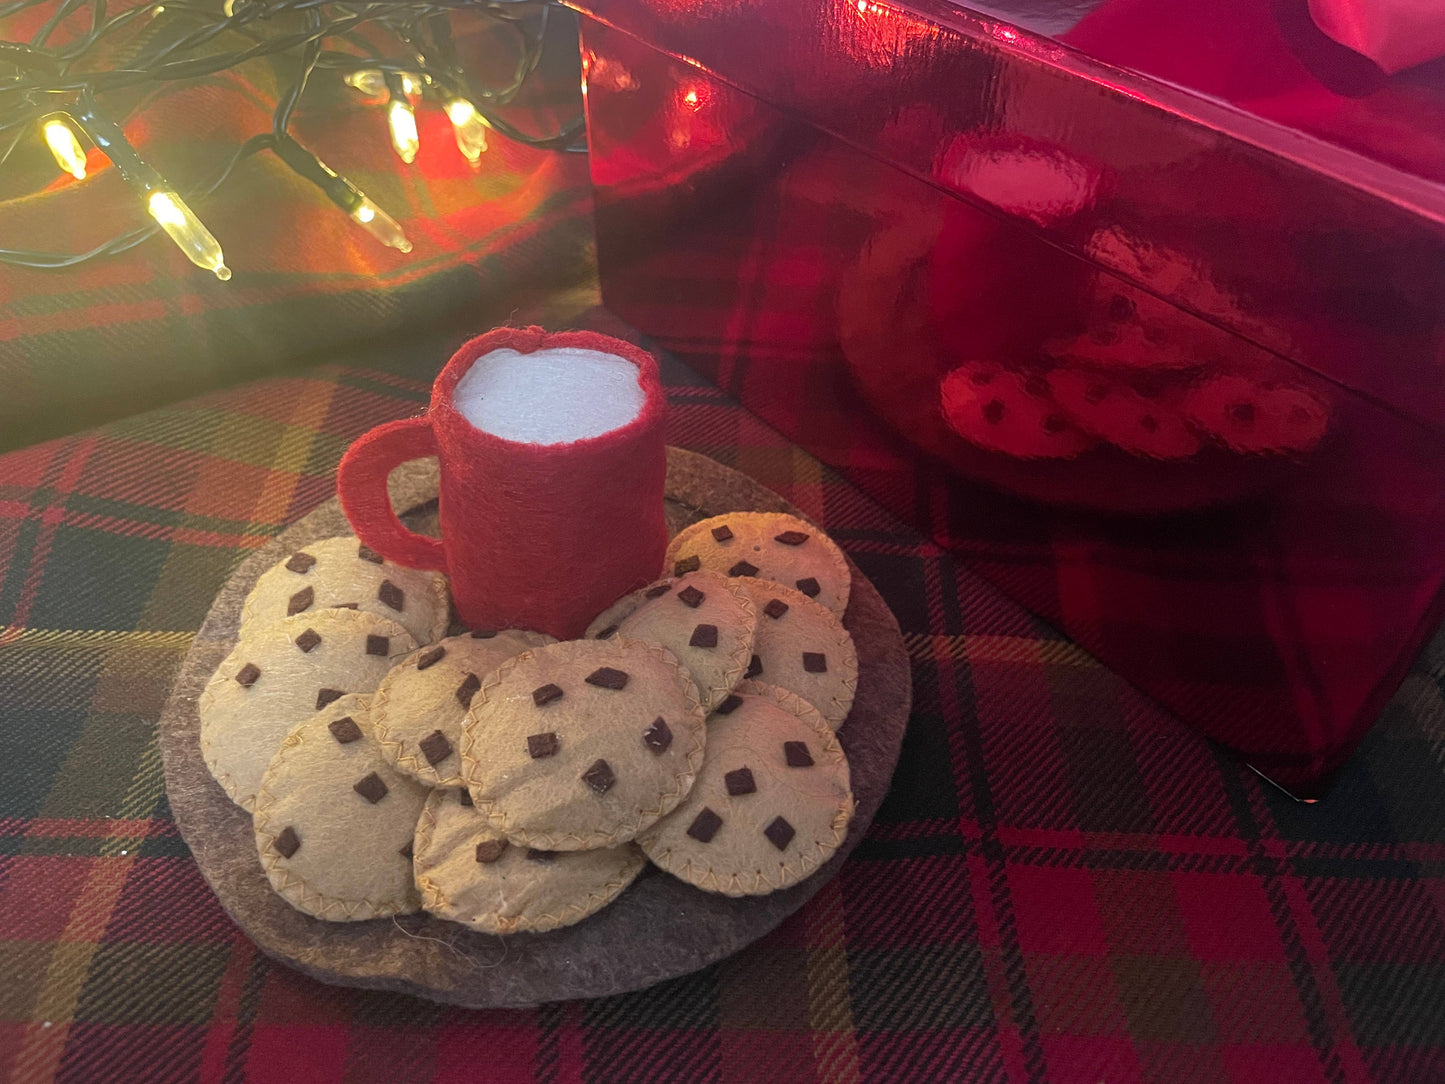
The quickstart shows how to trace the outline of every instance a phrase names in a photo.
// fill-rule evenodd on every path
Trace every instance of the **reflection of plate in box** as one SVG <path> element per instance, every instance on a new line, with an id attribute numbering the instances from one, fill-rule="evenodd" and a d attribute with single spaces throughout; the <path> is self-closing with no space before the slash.
<path id="1" fill-rule="evenodd" d="M 496 938 L 424 914 L 353 923 L 326 923 L 294 910 L 272 891 L 257 857 L 250 815 L 230 802 L 203 764 L 199 746 L 198 694 L 235 642 L 242 602 L 259 575 L 288 552 L 321 538 L 349 532 L 349 526 L 333 498 L 244 561 L 220 592 L 180 672 L 159 726 L 168 797 L 179 828 L 222 906 L 263 952 L 324 982 L 396 991 L 476 1007 L 524 1006 L 554 1000 L 621 993 L 690 972 L 724 958 L 770 931 L 822 887 L 865 833 L 885 794 L 899 754 L 911 700 L 909 664 L 896 621 L 870 582 L 853 569 L 852 597 L 844 622 L 855 639 L 859 660 L 858 689 L 852 712 L 838 736 L 849 758 L 857 809 L 847 837 L 834 858 L 805 882 L 766 897 L 738 899 L 705 893 L 652 869 L 610 906 L 577 925 L 548 933 Z M 667 488 L 669 526 L 672 530 L 719 512 L 734 510 L 794 511 L 786 501 L 738 473 L 698 455 L 669 448 Z M 437 484 L 434 463 L 429 470 L 412 466 L 393 475 L 392 498 L 399 508 L 418 508 L 435 499 Z"/>

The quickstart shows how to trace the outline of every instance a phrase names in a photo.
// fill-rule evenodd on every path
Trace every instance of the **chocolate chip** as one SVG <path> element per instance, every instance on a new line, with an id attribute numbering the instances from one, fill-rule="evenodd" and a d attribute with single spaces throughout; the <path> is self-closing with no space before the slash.
<path id="1" fill-rule="evenodd" d="M 1062 415 L 1056 414 L 1048 414 L 1043 421 L 1043 430 L 1050 435 L 1058 435 L 1064 432 L 1068 426 L 1067 420 Z"/>
<path id="2" fill-rule="evenodd" d="M 809 540 L 810 536 L 804 532 L 796 531 L 788 531 L 775 536 L 775 541 L 788 546 L 800 546 Z"/>
<path id="3" fill-rule="evenodd" d="M 681 576 L 691 572 L 698 571 L 701 567 L 701 560 L 699 556 L 694 555 L 675 562 L 674 568 L 674 576 Z"/>
<path id="4" fill-rule="evenodd" d="M 711 529 L 711 533 L 714 539 L 718 542 L 726 542 L 734 537 L 733 533 L 728 526 L 722 525 Z"/>
<path id="5" fill-rule="evenodd" d="M 812 576 L 796 581 L 795 586 L 798 590 L 808 597 L 813 598 L 817 597 L 821 590 L 819 582 Z"/>
<path id="6" fill-rule="evenodd" d="M 1120 322 L 1133 319 L 1136 312 L 1136 308 L 1134 302 L 1122 294 L 1114 294 L 1108 305 L 1107 310 L 1110 319 Z"/>
<path id="7" fill-rule="evenodd" d="M 814 765 L 814 761 L 805 742 L 799 741 L 786 741 L 783 746 L 786 764 L 790 767 L 809 767 Z"/>
<path id="8" fill-rule="evenodd" d="M 618 630 L 618 626 L 614 624 L 609 626 L 598 632 L 595 638 L 601 640 L 611 638 Z"/>
<path id="9" fill-rule="evenodd" d="M 364 544 L 360 544 L 357 555 L 360 560 L 379 565 L 384 562 L 384 558 L 374 550 Z"/>
<path id="10" fill-rule="evenodd" d="M 474 806 L 474 801 L 468 789 L 462 788 L 457 792 L 459 804 L 469 808 Z"/>
<path id="11" fill-rule="evenodd" d="M 301 841 L 294 828 L 288 826 L 277 835 L 273 842 L 273 849 L 284 858 L 290 858 L 298 851 L 301 845 Z"/>
<path id="12" fill-rule="evenodd" d="M 320 710 L 336 700 L 346 695 L 343 691 L 329 688 L 323 688 L 318 691 L 316 702 L 316 710 Z"/>
<path id="13" fill-rule="evenodd" d="M 723 823 L 722 818 L 708 807 L 704 807 L 696 816 L 686 831 L 687 835 L 703 843 L 707 843 L 712 840 Z"/>
<path id="14" fill-rule="evenodd" d="M 253 685 L 261 675 L 261 670 L 253 663 L 248 662 L 239 670 L 235 676 L 235 680 L 243 687 L 249 687 Z"/>
<path id="15" fill-rule="evenodd" d="M 604 794 L 616 783 L 616 777 L 608 762 L 604 759 L 598 759 L 580 778 L 598 794 Z"/>
<path id="16" fill-rule="evenodd" d="M 648 600 L 654 600 L 667 594 L 673 589 L 670 584 L 660 584 L 648 589 L 645 593 L 644 597 Z"/>
<path id="17" fill-rule="evenodd" d="M 469 673 L 457 689 L 455 693 L 456 699 L 463 708 L 469 708 L 470 704 L 481 685 L 481 679 L 475 674 Z"/>
<path id="18" fill-rule="evenodd" d="M 368 634 L 366 641 L 366 654 L 372 656 L 385 657 L 389 655 L 389 637 L 375 634 Z"/>
<path id="19" fill-rule="evenodd" d="M 446 654 L 446 648 L 438 645 L 431 648 L 419 657 L 416 664 L 416 670 L 421 671 L 425 670 L 439 662 Z"/>
<path id="20" fill-rule="evenodd" d="M 404 609 L 405 601 L 404 591 L 389 580 L 384 580 L 378 590 L 377 596 L 379 600 L 393 610 L 400 612 Z"/>
<path id="21" fill-rule="evenodd" d="M 744 675 L 745 679 L 751 679 L 756 677 L 763 673 L 763 665 L 759 655 L 753 654 L 751 657 L 748 668 Z"/>
<path id="22" fill-rule="evenodd" d="M 827 661 L 824 653 L 802 652 L 802 662 L 804 671 L 810 673 L 827 673 Z"/>
<path id="23" fill-rule="evenodd" d="M 309 571 L 317 562 L 316 558 L 304 552 L 297 552 L 290 557 L 285 566 L 287 570 L 303 574 Z"/>
<path id="24" fill-rule="evenodd" d="M 678 593 L 678 599 L 691 608 L 697 608 L 705 599 L 705 593 L 691 585 Z"/>
<path id="25" fill-rule="evenodd" d="M 410 860 L 414 859 L 414 840 L 408 840 L 403 847 L 399 849 L 398 854 L 405 859 Z"/>
<path id="26" fill-rule="evenodd" d="M 777 816 L 763 829 L 763 833 L 779 851 L 785 850 L 796 834 L 795 830 L 785 818 Z"/>
<path id="27" fill-rule="evenodd" d="M 755 576 L 759 570 L 757 567 L 744 560 L 738 562 L 729 569 L 727 574 L 730 576 Z"/>
<path id="28" fill-rule="evenodd" d="M 1005 405 L 1000 399 L 994 398 L 984 405 L 982 412 L 984 418 L 988 423 L 996 425 L 1002 421 L 1005 413 Z"/>
<path id="29" fill-rule="evenodd" d="M 294 640 L 294 645 L 304 653 L 308 653 L 321 643 L 322 638 L 314 629 L 308 628 Z"/>
<path id="30" fill-rule="evenodd" d="M 304 611 L 311 607 L 314 601 L 314 588 L 307 586 L 291 596 L 288 602 L 287 616 L 291 616 Z"/>
<path id="31" fill-rule="evenodd" d="M 531 861 L 543 863 L 548 863 L 554 861 L 557 853 L 553 851 L 529 848 L 526 853 L 526 858 Z"/>
<path id="32" fill-rule="evenodd" d="M 497 862 L 508 848 L 508 841 L 501 839 L 485 840 L 477 843 L 475 850 L 476 861 L 480 864 L 491 864 Z"/>
<path id="33" fill-rule="evenodd" d="M 362 733 L 358 725 L 351 716 L 346 716 L 335 720 L 328 724 L 328 729 L 336 741 L 341 744 L 348 744 L 358 740 L 362 737 Z"/>
<path id="34" fill-rule="evenodd" d="M 769 617 L 773 619 L 779 619 L 787 612 L 789 608 L 788 604 L 779 599 L 774 598 L 770 600 L 764 608 L 763 612 Z"/>
<path id="35" fill-rule="evenodd" d="M 452 743 L 441 730 L 437 729 L 419 742 L 419 748 L 429 764 L 434 766 L 444 760 L 452 754 L 453 748 Z"/>
<path id="36" fill-rule="evenodd" d="M 703 623 L 696 626 L 689 641 L 689 646 L 703 648 L 713 648 L 717 646 L 718 640 L 718 632 L 717 625 Z"/>
<path id="37" fill-rule="evenodd" d="M 560 699 L 564 694 L 563 690 L 556 684 L 548 683 L 533 690 L 532 697 L 536 706 L 541 707 Z"/>
<path id="38" fill-rule="evenodd" d="M 738 707 L 742 704 L 742 698 L 735 694 L 729 694 L 714 710 L 714 714 L 725 715 L 731 714 Z"/>
<path id="39" fill-rule="evenodd" d="M 382 800 L 388 793 L 388 788 L 377 773 L 372 772 L 356 783 L 353 788 L 358 794 L 371 804 L 375 804 Z"/>
<path id="40" fill-rule="evenodd" d="M 727 792 L 730 796 L 737 796 L 754 793 L 757 789 L 753 775 L 750 769 L 745 766 L 725 774 L 724 781 Z"/>
<path id="41" fill-rule="evenodd" d="M 1233 404 L 1229 409 L 1229 414 L 1234 420 L 1242 425 L 1251 425 L 1255 419 L 1255 409 L 1254 404 L 1247 402 Z"/>
<path id="42" fill-rule="evenodd" d="M 555 732 L 545 732 L 528 736 L 526 740 L 529 754 L 532 759 L 540 759 L 556 755 L 560 747 L 559 739 Z"/>
<path id="43" fill-rule="evenodd" d="M 661 755 L 669 748 L 673 738 L 670 728 L 663 718 L 659 716 L 647 727 L 642 736 L 644 742 L 655 755 Z"/>
<path id="44" fill-rule="evenodd" d="M 628 674 L 621 670 L 609 667 L 602 667 L 595 670 L 584 679 L 590 685 L 615 691 L 623 690 L 628 682 Z"/>
<path id="45" fill-rule="evenodd" d="M 1158 421 L 1154 416 L 1146 414 L 1140 417 L 1139 423 L 1141 428 L 1150 433 L 1156 432 L 1159 427 Z"/>
<path id="46" fill-rule="evenodd" d="M 470 632 L 470 638 L 475 639 L 481 639 L 481 640 L 494 638 L 498 635 L 498 631 L 493 629 L 478 629 Z"/>

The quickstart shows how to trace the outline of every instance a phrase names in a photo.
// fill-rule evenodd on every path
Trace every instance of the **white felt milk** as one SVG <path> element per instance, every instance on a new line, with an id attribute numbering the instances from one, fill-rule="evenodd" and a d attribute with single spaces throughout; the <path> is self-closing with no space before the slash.
<path id="1" fill-rule="evenodd" d="M 479 430 L 512 441 L 544 445 L 559 444 L 600 436 L 636 419 L 646 402 L 635 364 L 613 354 L 578 348 L 543 348 L 527 354 L 511 349 L 496 349 L 478 358 L 457 384 L 453 394 L 453 404 L 458 413 Z"/>

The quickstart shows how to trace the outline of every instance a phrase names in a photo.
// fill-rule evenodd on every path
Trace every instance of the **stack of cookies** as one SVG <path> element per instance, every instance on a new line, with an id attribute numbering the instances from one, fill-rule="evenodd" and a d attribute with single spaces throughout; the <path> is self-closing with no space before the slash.
<path id="1" fill-rule="evenodd" d="M 802 520 L 782 514 L 736 513 L 693 524 L 670 544 L 665 577 L 608 606 L 579 640 L 562 642 L 526 629 L 450 631 L 445 577 L 393 565 L 351 537 L 327 539 L 295 552 L 261 576 L 247 601 L 239 640 L 199 698 L 202 752 L 209 769 L 233 801 L 252 813 L 259 858 L 273 888 L 295 908 L 328 921 L 362 920 L 422 910 L 485 932 L 545 931 L 578 922 L 616 899 L 649 863 L 707 892 L 758 896 L 795 884 L 822 865 L 842 844 L 853 810 L 848 762 L 834 734 L 849 716 L 859 673 L 856 652 L 841 619 L 849 598 L 850 568 L 832 540 Z"/>

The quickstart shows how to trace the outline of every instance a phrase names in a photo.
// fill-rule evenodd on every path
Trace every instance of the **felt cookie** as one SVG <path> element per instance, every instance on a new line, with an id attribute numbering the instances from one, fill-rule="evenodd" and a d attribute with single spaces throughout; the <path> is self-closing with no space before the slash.
<path id="1" fill-rule="evenodd" d="M 1078 366 L 1131 371 L 1176 371 L 1197 368 L 1205 358 L 1197 349 L 1191 349 L 1182 336 L 1190 326 L 1172 306 L 1139 290 L 1098 281 L 1084 302 L 1085 332 L 1047 341 L 1040 351 L 1048 358 Z"/>
<path id="2" fill-rule="evenodd" d="M 703 567 L 730 576 L 768 580 L 798 589 L 840 615 L 846 610 L 851 586 L 851 571 L 841 551 L 825 533 L 799 518 L 781 513 L 736 512 L 703 520 L 683 530 L 670 543 L 666 558 L 669 572 L 678 577 Z"/>
<path id="3" fill-rule="evenodd" d="M 396 768 L 430 786 L 463 787 L 459 746 L 462 726 L 468 709 L 485 676 L 506 661 L 527 650 L 555 642 L 551 636 L 523 630 L 479 630 L 418 649 L 393 668 L 377 688 L 371 707 L 372 724 L 384 754 Z"/>
<path id="4" fill-rule="evenodd" d="M 618 635 L 655 644 L 668 650 L 687 668 L 698 688 L 704 712 L 710 712 L 742 680 L 752 655 L 756 615 L 745 586 L 750 580 L 732 580 L 716 572 L 701 570 L 680 577 L 666 578 L 622 598 L 592 622 L 584 635 L 590 639 L 607 639 Z"/>
<path id="5" fill-rule="evenodd" d="M 1202 430 L 1236 452 L 1250 454 L 1307 452 L 1320 441 L 1328 428 L 1329 414 L 1327 405 L 1310 392 L 1298 387 L 1256 382 L 1240 376 L 1225 375 L 1206 380 L 1191 390 L 1185 404 L 1189 417 Z"/>
<path id="6" fill-rule="evenodd" d="M 241 631 L 243 637 L 260 627 L 293 615 L 343 607 L 373 613 L 402 624 L 419 644 L 431 643 L 445 634 L 449 619 L 448 593 L 445 577 L 439 573 L 408 568 L 388 561 L 350 535 L 316 541 L 298 550 L 261 575 L 244 603 Z"/>
<path id="7" fill-rule="evenodd" d="M 841 844 L 854 809 L 848 762 L 831 729 L 813 707 L 790 692 L 760 683 L 743 682 L 731 703 L 710 718 L 706 761 L 690 794 L 673 813 L 637 838 L 648 858 L 667 872 L 702 889 L 731 896 L 763 895 L 799 882 L 829 858 Z"/>
<path id="8" fill-rule="evenodd" d="M 635 878 L 647 862 L 635 844 L 581 851 L 541 851 L 512 844 L 489 828 L 486 818 L 464 802 L 465 791 L 433 790 L 415 832 L 415 877 L 425 911 L 490 934 L 505 935 L 522 931 L 543 932 L 576 923 L 611 903 Z"/>
<path id="9" fill-rule="evenodd" d="M 940 385 L 940 407 L 947 425 L 962 438 L 984 449 L 1023 459 L 1072 458 L 1093 446 L 1094 440 L 1079 429 L 1053 398 L 1045 381 L 1038 377 L 1026 377 L 991 363 L 975 362 L 959 366 L 944 377 Z"/>
<path id="10" fill-rule="evenodd" d="M 856 691 L 858 672 L 857 655 L 853 641 L 836 614 L 800 593 L 782 586 L 760 581 L 745 581 L 758 617 L 752 657 L 745 677 L 787 689 L 812 704 L 835 732 L 848 717 Z"/>
<path id="11" fill-rule="evenodd" d="M 375 741 L 367 717 L 367 697 L 348 694 L 293 728 L 284 738 L 261 779 L 255 802 L 254 829 L 259 857 L 273 888 L 296 909 L 325 920 L 356 921 L 420 910 L 420 900 L 413 884 L 412 857 L 414 833 L 430 790 L 390 767 Z"/>
<path id="12" fill-rule="evenodd" d="M 472 702 L 462 735 L 463 774 L 477 807 L 492 829 L 517 844 L 544 850 L 578 850 L 623 844 L 675 807 L 689 791 L 703 758 L 705 720 L 695 683 L 672 654 L 657 646 L 616 637 L 606 640 L 578 640 L 537 648 L 505 663 L 485 680 Z"/>
<path id="13" fill-rule="evenodd" d="M 1131 454 L 1156 459 L 1182 459 L 1196 454 L 1202 446 L 1199 438 L 1183 416 L 1182 390 L 1176 389 L 1148 397 L 1122 381 L 1072 368 L 1056 368 L 1047 374 L 1047 382 L 1056 400 L 1082 430 Z"/>
<path id="14" fill-rule="evenodd" d="M 290 728 L 347 693 L 372 693 L 396 660 L 417 647 L 411 635 L 401 625 L 370 613 L 343 609 L 329 609 L 299 614 L 259 628 L 241 639 L 219 666 L 199 698 L 200 742 L 206 765 L 233 801 L 250 811 L 265 768 Z"/>

